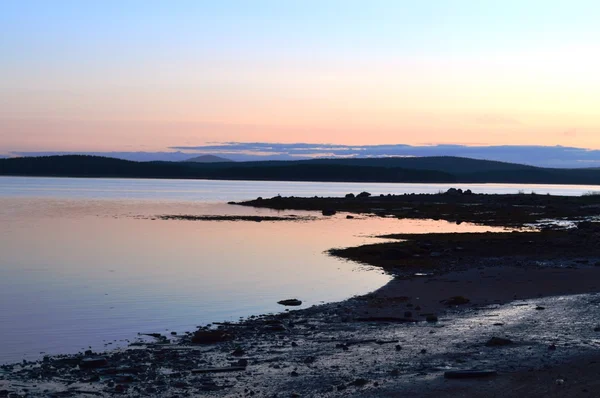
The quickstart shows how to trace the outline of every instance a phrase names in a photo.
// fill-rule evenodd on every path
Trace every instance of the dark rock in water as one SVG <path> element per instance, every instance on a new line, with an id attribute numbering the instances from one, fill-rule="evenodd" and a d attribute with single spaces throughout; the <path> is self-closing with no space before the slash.
<path id="1" fill-rule="evenodd" d="M 600 326 L 598 326 L 594 328 L 595 333 L 596 332 L 600 332 Z"/>
<path id="2" fill-rule="evenodd" d="M 233 335 L 227 331 L 219 330 L 199 330 L 194 333 L 190 341 L 195 344 L 213 344 L 221 342 L 228 341 L 233 339 Z"/>
<path id="3" fill-rule="evenodd" d="M 336 210 L 332 209 L 326 209 L 322 210 L 322 215 L 327 216 L 332 216 L 336 214 Z"/>
<path id="4" fill-rule="evenodd" d="M 355 195 L 353 193 L 349 193 L 345 195 L 346 200 L 347 199 L 351 199 L 355 198 Z"/>
<path id="5" fill-rule="evenodd" d="M 504 346 L 513 344 L 513 341 L 509 339 L 505 338 L 496 337 L 492 337 L 485 345 L 489 347 L 496 346 Z"/>
<path id="6" fill-rule="evenodd" d="M 554 344 L 552 344 L 547 348 L 552 351 L 556 350 L 557 346 Z"/>
<path id="7" fill-rule="evenodd" d="M 346 219 L 354 219 L 355 217 L 351 215 L 348 215 L 347 214 Z"/>
<path id="8" fill-rule="evenodd" d="M 538 306 L 534 309 L 537 310 L 545 310 L 545 307 L 541 306 Z"/>
<path id="9" fill-rule="evenodd" d="M 447 305 L 453 306 L 454 305 L 462 305 L 466 304 L 470 302 L 470 299 L 466 298 L 462 296 L 453 296 L 443 302 Z"/>
<path id="10" fill-rule="evenodd" d="M 364 191 L 360 193 L 355 197 L 360 198 L 367 198 L 371 196 L 371 193 Z"/>
<path id="11" fill-rule="evenodd" d="M 298 306 L 302 305 L 302 301 L 297 299 L 288 299 L 284 300 L 278 301 L 278 304 L 286 306 Z"/>
<path id="12" fill-rule="evenodd" d="M 477 370 L 479 369 L 469 369 L 465 370 L 458 370 L 448 371 L 444 373 L 444 377 L 450 379 L 457 379 L 478 378 L 496 376 L 497 374 L 496 370 L 483 369 Z"/>
<path id="13" fill-rule="evenodd" d="M 100 368 L 108 366 L 108 362 L 106 358 L 104 357 L 85 357 L 80 361 L 79 365 L 81 369 L 91 369 Z"/>

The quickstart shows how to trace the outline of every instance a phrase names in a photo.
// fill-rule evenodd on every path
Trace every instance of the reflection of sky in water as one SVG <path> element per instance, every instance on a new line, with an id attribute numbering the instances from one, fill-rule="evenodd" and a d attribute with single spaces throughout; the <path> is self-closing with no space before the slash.
<path id="1" fill-rule="evenodd" d="M 5 361 L 33 358 L 42 351 L 50 353 L 73 352 L 91 345 L 101 349 L 102 342 L 135 337 L 138 332 L 160 332 L 166 328 L 179 331 L 191 330 L 197 325 L 213 321 L 234 320 L 241 316 L 283 310 L 275 303 L 281 298 L 299 297 L 309 306 L 324 301 L 335 301 L 371 291 L 385 284 L 389 277 L 376 270 L 371 270 L 324 255 L 324 250 L 377 241 L 368 235 L 401 232 L 414 232 L 488 230 L 492 228 L 430 221 L 371 218 L 346 220 L 344 215 L 307 222 L 204 222 L 139 219 L 134 216 L 164 214 L 276 214 L 272 211 L 219 204 L 111 200 L 45 199 L 0 198 L 0 324 L 0 357 Z M 282 214 L 305 214 L 291 210 Z"/>
<path id="2" fill-rule="evenodd" d="M 375 183 L 313 182 L 260 181 L 180 180 L 124 179 L 47 178 L 26 177 L 0 177 L 0 196 L 25 197 L 80 198 L 93 199 L 120 199 L 186 201 L 221 202 L 253 199 L 259 196 L 272 197 L 280 194 L 284 196 L 342 196 L 348 192 L 358 193 L 366 190 L 373 194 L 436 193 L 447 190 L 452 187 L 470 189 L 476 193 L 486 193 L 515 194 L 519 192 L 529 193 L 578 196 L 587 192 L 598 191 L 598 186 L 580 185 L 526 184 L 491 184 Z"/>

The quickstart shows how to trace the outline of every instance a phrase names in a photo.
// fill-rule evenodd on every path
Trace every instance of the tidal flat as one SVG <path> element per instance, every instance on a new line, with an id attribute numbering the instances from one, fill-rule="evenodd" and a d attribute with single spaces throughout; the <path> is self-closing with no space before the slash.
<path id="1" fill-rule="evenodd" d="M 387 242 L 330 250 L 331 255 L 381 268 L 394 278 L 380 290 L 343 301 L 272 315 L 252 316 L 239 322 L 211 324 L 185 334 L 152 334 L 121 350 L 53 356 L 37 361 L 1 366 L 0 395 L 9 396 L 186 396 L 306 396 L 332 397 L 349 396 L 501 396 L 593 396 L 599 389 L 600 345 L 600 223 L 595 222 L 600 212 L 599 196 L 567 197 L 540 195 L 481 195 L 452 191 L 446 194 L 332 198 L 272 198 L 239 203 L 243 205 L 290 210 L 310 210 L 328 213 L 347 212 L 350 216 L 403 217 L 481 223 L 509 228 L 506 232 L 484 233 L 386 234 Z M 474 370 L 482 378 L 450 379 L 444 376 L 456 370 Z"/>

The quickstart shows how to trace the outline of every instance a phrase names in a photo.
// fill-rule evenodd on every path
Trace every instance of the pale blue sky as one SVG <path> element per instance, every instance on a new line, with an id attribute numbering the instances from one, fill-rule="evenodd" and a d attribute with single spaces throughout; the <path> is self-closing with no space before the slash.
<path id="1" fill-rule="evenodd" d="M 338 132 L 314 134 L 330 142 L 362 144 L 360 135 L 345 138 L 340 131 L 374 132 L 367 137 L 373 143 L 411 142 L 411 132 L 417 131 L 423 142 L 476 142 L 476 135 L 491 135 L 490 143 L 545 144 L 549 135 L 557 145 L 564 130 L 579 129 L 580 145 L 600 147 L 600 139 L 590 139 L 600 125 L 600 120 L 591 114 L 600 84 L 593 71 L 600 61 L 599 1 L 515 0 L 360 1 L 350 0 L 161 1 L 113 0 L 96 1 L 16 0 L 0 4 L 0 55 L 0 150 L 25 145 L 25 140 L 39 139 L 38 120 L 60 120 L 59 131 L 82 131 L 81 125 L 68 124 L 71 119 L 90 124 L 79 135 L 96 147 L 102 140 L 98 121 L 107 122 L 158 120 L 165 123 L 223 123 L 223 129 L 178 130 L 172 140 L 158 133 L 143 135 L 140 127 L 119 127 L 122 137 L 158 148 L 215 140 L 255 141 L 271 135 L 277 141 L 324 128 Z M 524 120 L 530 130 L 507 131 L 504 143 L 500 132 L 480 131 L 451 121 L 465 119 Z M 47 132 L 41 141 L 58 149 L 65 140 L 77 140 L 75 134 Z M 424 113 L 440 120 L 437 126 L 419 119 Z M 264 133 L 257 137 L 256 126 L 265 126 Z M 469 91 L 456 98 L 450 92 Z M 548 114 L 558 119 L 544 124 Z M 348 124 L 348 112 L 357 117 Z M 253 125 L 253 131 L 239 125 Z"/>

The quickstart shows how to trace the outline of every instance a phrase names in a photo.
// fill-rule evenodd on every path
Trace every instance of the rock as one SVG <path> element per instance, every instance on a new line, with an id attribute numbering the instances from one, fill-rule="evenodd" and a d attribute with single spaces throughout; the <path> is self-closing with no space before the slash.
<path id="1" fill-rule="evenodd" d="M 81 360 L 78 366 L 82 369 L 94 369 L 98 368 L 107 367 L 108 366 L 108 362 L 106 358 L 104 357 L 96 356 L 98 357 L 86 357 Z"/>
<path id="2" fill-rule="evenodd" d="M 469 369 L 465 370 L 458 370 L 448 371 L 444 373 L 444 377 L 450 379 L 457 379 L 478 378 L 496 376 L 497 374 L 496 370 L 482 369 L 481 370 L 475 369 Z"/>
<path id="3" fill-rule="evenodd" d="M 190 341 L 194 344 L 213 344 L 221 342 L 228 341 L 233 339 L 233 335 L 227 331 L 219 330 L 199 330 L 194 333 Z"/>
<path id="4" fill-rule="evenodd" d="M 316 361 L 316 357 L 312 356 L 309 356 L 307 357 L 302 361 L 306 364 L 311 364 L 315 362 Z"/>
<path id="5" fill-rule="evenodd" d="M 360 198 L 367 198 L 371 196 L 371 193 L 364 191 L 360 193 L 355 197 Z"/>
<path id="6" fill-rule="evenodd" d="M 513 341 L 509 339 L 505 338 L 496 337 L 492 337 L 491 339 L 487 341 L 485 345 L 489 347 L 505 346 L 513 344 Z"/>
<path id="7" fill-rule="evenodd" d="M 351 199 L 355 198 L 355 195 L 353 193 L 349 193 L 345 195 L 346 200 L 347 199 Z"/>
<path id="8" fill-rule="evenodd" d="M 429 315 L 426 317 L 426 321 L 432 323 L 438 322 L 438 317 L 435 315 Z"/>
<path id="9" fill-rule="evenodd" d="M 395 350 L 398 351 L 402 350 L 402 346 L 398 344 L 398 345 L 395 346 Z"/>
<path id="10" fill-rule="evenodd" d="M 470 299 L 466 298 L 462 296 L 453 296 L 448 299 L 443 301 L 445 304 L 450 306 L 457 305 L 462 305 L 466 304 L 470 302 Z"/>
<path id="11" fill-rule="evenodd" d="M 549 344 L 548 350 L 554 351 L 555 349 L 556 351 L 557 346 L 555 344 L 551 344 L 550 346 Z"/>
<path id="12" fill-rule="evenodd" d="M 121 384 L 117 384 L 114 389 L 115 393 L 121 394 L 125 392 L 127 390 L 127 386 Z"/>
<path id="13" fill-rule="evenodd" d="M 545 307 L 541 306 L 538 306 L 534 309 L 537 310 L 545 310 Z"/>
<path id="14" fill-rule="evenodd" d="M 298 306 L 302 305 L 302 301 L 297 299 L 288 299 L 284 300 L 278 301 L 278 304 L 286 306 Z"/>
<path id="15" fill-rule="evenodd" d="M 322 211 L 322 215 L 325 216 L 332 216 L 336 214 L 337 213 L 336 210 L 332 209 L 323 209 Z"/>
<path id="16" fill-rule="evenodd" d="M 463 194 L 461 189 L 451 188 L 444 193 L 446 195 L 455 196 Z"/>
<path id="17" fill-rule="evenodd" d="M 351 215 L 348 215 L 347 214 L 346 219 L 354 219 L 355 217 Z"/>
<path id="18" fill-rule="evenodd" d="M 370 382 L 366 379 L 362 378 L 358 378 L 352 382 L 351 385 L 358 387 L 362 387 L 368 384 Z"/>
<path id="19" fill-rule="evenodd" d="M 116 374 L 114 379 L 116 383 L 131 383 L 136 381 L 135 377 L 133 375 L 125 374 Z"/>
<path id="20" fill-rule="evenodd" d="M 231 355 L 236 356 L 241 356 L 245 355 L 245 351 L 240 347 L 237 347 L 231 354 Z"/>
<path id="21" fill-rule="evenodd" d="M 298 377 L 299 375 L 297 371 L 293 371 L 289 374 L 293 377 Z"/>

